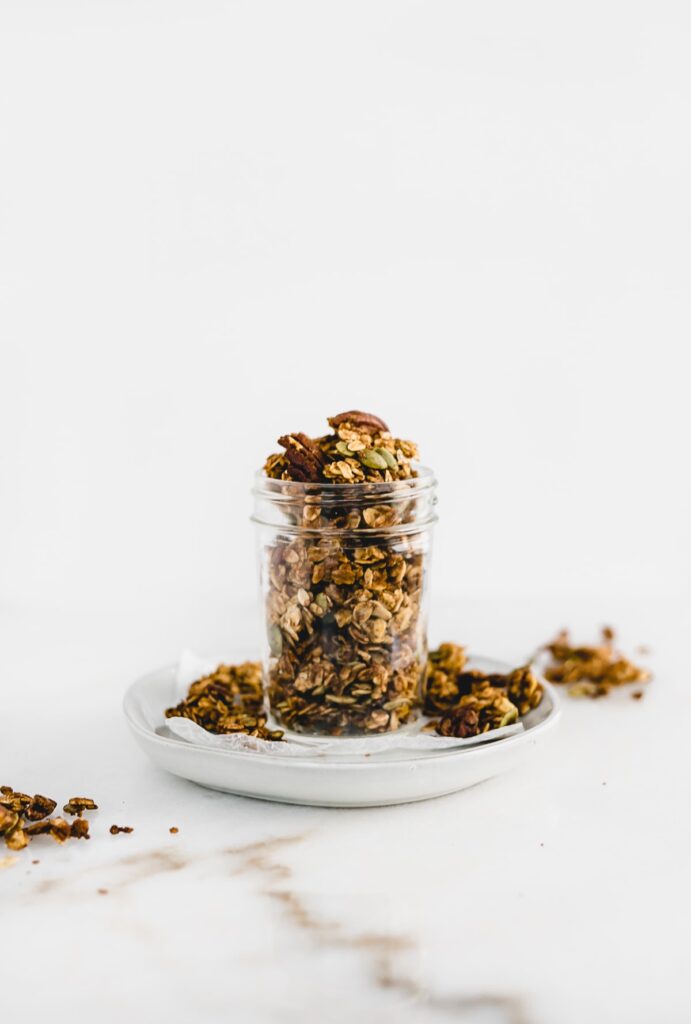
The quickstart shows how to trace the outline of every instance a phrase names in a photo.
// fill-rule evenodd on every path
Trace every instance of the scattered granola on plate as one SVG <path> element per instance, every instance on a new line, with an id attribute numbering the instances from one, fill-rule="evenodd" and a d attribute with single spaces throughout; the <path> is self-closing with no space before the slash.
<path id="1" fill-rule="evenodd" d="M 445 643 L 429 653 L 422 692 L 424 714 L 431 720 L 423 727 L 423 732 L 434 732 L 442 736 L 471 737 L 515 723 L 540 704 L 544 688 L 528 665 L 506 674 L 489 674 L 467 667 L 465 649 L 458 644 Z M 242 713 L 237 709 L 239 699 L 236 687 L 218 689 L 218 677 L 235 680 L 238 673 L 255 672 L 259 688 L 253 696 L 252 722 L 256 721 L 261 693 L 260 663 L 246 663 L 238 666 L 220 665 L 216 671 L 191 684 L 188 695 L 179 705 L 166 711 L 166 717 L 187 717 L 212 733 L 242 732 L 265 739 L 273 739 L 284 733 L 263 728 L 264 736 L 249 724 L 240 729 Z M 226 706 L 230 706 L 233 728 L 225 727 Z M 211 696 L 207 696 L 209 686 L 213 687 Z"/>
<path id="2" fill-rule="evenodd" d="M 506 674 L 495 673 L 489 674 L 466 667 L 466 652 L 462 646 L 446 642 L 429 653 L 424 688 L 424 713 L 430 716 L 442 715 L 439 719 L 434 719 L 425 726 L 425 731 L 433 731 L 444 736 L 470 737 L 514 723 L 540 704 L 543 694 L 543 686 L 529 666 L 522 666 Z"/>
<path id="3" fill-rule="evenodd" d="M 166 718 L 186 717 L 211 733 L 224 734 L 241 732 L 262 739 L 281 740 L 283 731 L 267 729 L 267 716 L 263 708 L 264 700 L 262 681 L 262 668 L 260 662 L 246 662 L 239 665 L 221 665 L 212 673 L 192 683 L 186 696 L 179 704 L 164 711 Z"/>

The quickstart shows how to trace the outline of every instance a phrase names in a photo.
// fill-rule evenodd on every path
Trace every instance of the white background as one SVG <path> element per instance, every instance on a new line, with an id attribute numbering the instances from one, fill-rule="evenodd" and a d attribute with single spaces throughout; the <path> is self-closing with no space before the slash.
<path id="1" fill-rule="evenodd" d="M 121 806 L 138 828 L 130 842 L 150 843 L 142 822 L 198 823 L 204 846 L 229 831 L 246 836 L 324 826 L 301 886 L 343 896 L 344 907 L 382 899 L 402 926 L 435 937 L 420 970 L 429 983 L 447 950 L 446 991 L 476 991 L 451 951 L 463 948 L 474 979 L 496 954 L 509 986 L 526 988 L 536 1023 L 624 1020 L 688 1021 L 680 902 L 687 900 L 689 766 L 680 721 L 689 714 L 687 645 L 691 570 L 689 361 L 691 12 L 684 2 L 216 2 L 212 0 L 0 0 L 0 779 L 30 790 L 94 791 L 109 822 Z M 518 660 L 561 625 L 574 625 L 586 640 L 603 620 L 621 627 L 625 643 L 653 642 L 657 677 L 649 699 L 565 709 L 561 753 L 530 773 L 421 808 L 345 817 L 215 797 L 155 774 L 133 747 L 120 720 L 119 701 L 131 677 L 176 657 L 181 648 L 251 654 L 255 577 L 249 496 L 252 475 L 283 431 L 323 432 L 327 415 L 352 407 L 375 411 L 401 436 L 415 439 L 440 480 L 431 637 L 464 640 L 487 653 Z M 116 935 L 101 950 L 129 978 L 154 945 L 174 942 L 175 917 L 154 931 L 160 892 L 147 889 L 143 907 L 137 944 L 115 912 L 69 907 L 74 927 Z M 29 900 L 26 940 L 56 981 L 67 976 L 60 904 L 31 903 L 33 880 L 22 872 L 14 936 Z M 417 829 L 420 857 L 437 868 L 418 874 L 418 897 L 398 901 L 385 867 Z M 488 873 L 461 895 L 471 915 L 490 915 L 479 932 L 434 885 L 457 877 L 455 865 L 434 846 L 435 828 L 460 865 Z M 168 1013 L 218 1018 L 172 985 L 193 953 L 183 944 L 159 970 Z M 347 850 L 380 856 L 379 870 L 348 891 L 339 859 L 348 828 Z M 103 836 L 84 851 L 42 849 L 73 880 L 76 859 L 105 857 Z M 485 894 L 500 877 L 517 879 L 501 898 L 511 924 L 494 929 Z M 176 878 L 190 936 L 206 929 L 193 893 Z M 82 991 L 84 1006 L 105 1021 L 101 987 Z M 395 892 L 420 868 L 408 846 Z M 344 1000 L 344 1021 L 363 1008 Z M 8 893 L 21 873 L 7 871 Z"/>
<path id="2" fill-rule="evenodd" d="M 323 431 L 326 415 L 351 407 L 375 410 L 402 436 L 415 438 L 441 481 L 435 593 L 637 593 L 645 600 L 687 592 L 691 572 L 688 385 L 691 148 L 689 122 L 691 18 L 686 4 L 392 3 L 16 3 L 3 0 L 0 25 L 0 286 L 3 295 L 0 401 L 2 601 L 7 609 L 49 606 L 185 610 L 190 628 L 254 590 L 249 521 L 251 475 L 285 430 Z"/>

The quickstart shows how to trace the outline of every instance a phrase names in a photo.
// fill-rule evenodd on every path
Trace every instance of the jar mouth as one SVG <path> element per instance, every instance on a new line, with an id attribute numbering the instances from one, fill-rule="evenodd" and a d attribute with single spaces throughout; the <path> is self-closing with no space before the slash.
<path id="1" fill-rule="evenodd" d="M 300 535 L 356 537 L 362 541 L 384 535 L 388 537 L 418 533 L 436 522 L 436 480 L 431 468 L 415 465 L 416 476 L 402 480 L 347 484 L 324 482 L 305 482 L 269 478 L 262 472 L 256 473 L 254 486 L 255 510 L 251 518 L 255 524 L 273 528 L 290 535 Z M 347 524 L 347 514 L 358 511 L 366 515 L 367 509 L 382 506 L 392 511 L 388 526 L 384 518 L 378 525 L 365 526 L 359 519 L 356 526 Z M 314 509 L 314 515 L 310 517 L 309 509 Z"/>
<path id="2" fill-rule="evenodd" d="M 437 482 L 433 472 L 428 466 L 415 465 L 416 476 L 401 480 L 353 483 L 307 482 L 277 479 L 266 476 L 262 470 L 255 474 L 255 482 L 252 492 L 253 496 L 264 498 L 273 502 L 290 504 L 301 500 L 309 505 L 311 499 L 318 499 L 321 505 L 339 505 L 350 502 L 359 502 L 371 500 L 382 503 L 399 500 L 408 500 L 436 487 Z"/>

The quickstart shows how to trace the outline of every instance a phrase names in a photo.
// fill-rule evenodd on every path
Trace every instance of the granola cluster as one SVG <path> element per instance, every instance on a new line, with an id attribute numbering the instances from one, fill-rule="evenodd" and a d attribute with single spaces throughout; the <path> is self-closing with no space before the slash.
<path id="1" fill-rule="evenodd" d="M 236 666 L 221 664 L 213 673 L 198 680 L 190 686 L 187 697 L 176 706 L 165 710 L 165 718 L 184 717 L 196 723 L 208 731 L 218 734 L 226 734 L 240 732 L 263 739 L 280 740 L 284 732 L 267 728 L 267 718 L 264 708 L 264 697 L 262 681 L 262 667 L 260 662 L 247 662 Z"/>
<path id="2" fill-rule="evenodd" d="M 332 433 L 313 439 L 302 433 L 283 435 L 277 442 L 286 451 L 269 456 L 264 467 L 266 475 L 273 478 L 306 482 L 324 482 L 350 484 L 368 482 L 381 482 L 408 479 L 416 475 L 412 463 L 418 457 L 417 446 L 409 441 L 394 438 L 385 422 L 375 415 L 357 410 L 353 410 L 328 418 Z"/>
<path id="3" fill-rule="evenodd" d="M 429 654 L 424 687 L 424 713 L 430 716 L 442 715 L 425 728 L 444 736 L 469 737 L 511 724 L 540 704 L 543 694 L 543 687 L 529 666 L 520 667 L 507 674 L 492 673 L 487 674 L 475 669 L 466 669 L 466 650 L 458 644 L 444 643 Z"/>
<path id="4" fill-rule="evenodd" d="M 97 809 L 97 805 L 90 798 L 72 797 L 64 807 L 64 813 L 77 816 L 71 824 L 61 817 L 50 817 L 57 806 L 56 800 L 37 794 L 32 796 L 12 789 L 8 786 L 0 786 L 0 832 L 8 848 L 14 851 L 23 850 L 36 835 L 49 834 L 55 841 L 62 843 L 71 838 L 89 838 L 89 822 L 81 816 L 84 809 Z"/>
<path id="5" fill-rule="evenodd" d="M 569 695 L 596 698 L 607 695 L 613 688 L 626 684 L 647 682 L 651 677 L 648 671 L 636 665 L 615 649 L 615 631 L 610 627 L 604 627 L 601 632 L 601 644 L 594 646 L 572 646 L 568 630 L 563 630 L 543 649 L 550 653 L 552 661 L 545 669 L 544 675 L 549 681 L 559 684 L 567 684 Z M 643 694 L 638 691 L 631 695 L 638 698 Z"/>

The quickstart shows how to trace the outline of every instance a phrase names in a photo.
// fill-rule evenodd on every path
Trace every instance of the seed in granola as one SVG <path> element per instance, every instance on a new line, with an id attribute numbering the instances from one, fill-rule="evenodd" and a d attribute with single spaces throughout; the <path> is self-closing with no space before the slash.
<path id="1" fill-rule="evenodd" d="M 388 465 L 387 460 L 375 449 L 371 449 L 360 452 L 360 461 L 369 468 L 374 469 L 387 469 Z"/>

